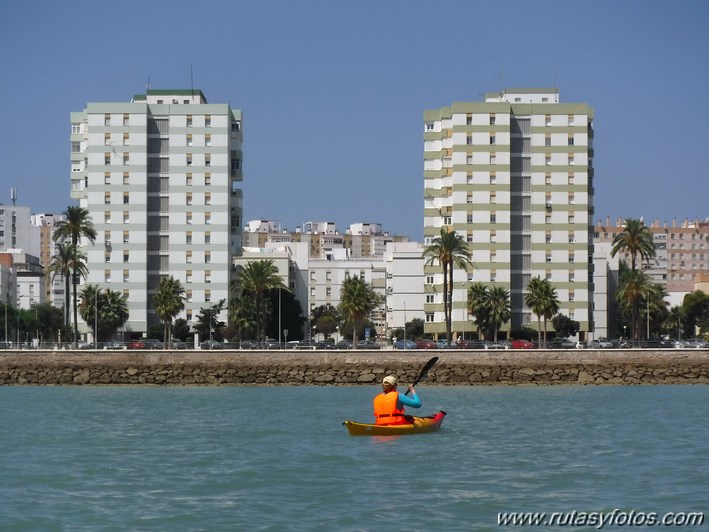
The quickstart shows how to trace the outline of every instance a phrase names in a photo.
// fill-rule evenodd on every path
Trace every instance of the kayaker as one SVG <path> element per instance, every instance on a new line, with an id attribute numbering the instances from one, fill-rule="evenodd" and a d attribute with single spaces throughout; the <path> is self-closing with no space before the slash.
<path id="1" fill-rule="evenodd" d="M 389 425 L 406 424 L 411 422 L 404 412 L 404 406 L 409 406 L 413 408 L 417 408 L 421 407 L 421 402 L 415 390 L 413 385 L 407 386 L 411 396 L 399 393 L 396 390 L 398 384 L 397 379 L 394 375 L 389 375 L 383 378 L 382 384 L 383 392 L 374 398 L 374 408 L 375 424 L 380 425 Z"/>

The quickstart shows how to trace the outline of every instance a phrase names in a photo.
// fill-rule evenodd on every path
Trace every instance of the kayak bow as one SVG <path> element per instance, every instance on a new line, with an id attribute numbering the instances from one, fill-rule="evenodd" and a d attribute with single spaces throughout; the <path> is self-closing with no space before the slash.
<path id="1" fill-rule="evenodd" d="M 348 431 L 351 436 L 372 436 L 395 435 L 402 435 L 433 432 L 438 431 L 444 418 L 446 415 L 446 411 L 440 411 L 434 415 L 423 417 L 410 416 L 413 422 L 409 424 L 387 425 L 368 424 L 347 420 L 342 423 L 347 427 Z"/>

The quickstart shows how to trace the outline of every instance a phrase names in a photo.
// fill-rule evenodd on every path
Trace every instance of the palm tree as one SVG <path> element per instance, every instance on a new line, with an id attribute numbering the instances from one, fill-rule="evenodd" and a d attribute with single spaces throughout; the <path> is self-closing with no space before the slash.
<path id="1" fill-rule="evenodd" d="M 381 299 L 371 286 L 362 279 L 354 276 L 348 276 L 341 285 L 340 294 L 340 303 L 338 308 L 343 317 L 351 321 L 353 325 L 353 334 L 352 345 L 356 347 L 357 337 L 357 327 L 360 322 L 370 314 L 380 303 Z"/>
<path id="2" fill-rule="evenodd" d="M 172 331 L 172 325 L 173 319 L 185 308 L 185 290 L 180 281 L 171 276 L 164 276 L 160 280 L 153 298 L 154 309 L 161 322 L 164 324 L 164 346 L 171 349 Z"/>
<path id="3" fill-rule="evenodd" d="M 501 286 L 495 286 L 489 290 L 489 299 L 488 303 L 490 315 L 490 320 L 494 333 L 494 342 L 497 342 L 499 329 L 501 325 L 508 322 L 511 316 L 510 299 L 510 291 Z"/>
<path id="4" fill-rule="evenodd" d="M 612 243 L 611 257 L 615 257 L 618 252 L 628 252 L 631 257 L 631 270 L 636 271 L 636 258 L 638 254 L 642 260 L 648 259 L 656 255 L 652 234 L 649 228 L 645 225 L 643 221 L 635 219 L 626 219 L 624 225 L 624 230 L 615 236 Z"/>
<path id="5" fill-rule="evenodd" d="M 631 270 L 625 270 L 621 277 L 618 290 L 616 294 L 616 298 L 621 307 L 625 310 L 630 310 L 631 314 L 631 319 L 633 339 L 637 341 L 639 338 L 639 330 L 638 311 L 639 303 L 645 299 L 649 293 L 651 284 L 648 277 L 643 271 Z"/>
<path id="6" fill-rule="evenodd" d="M 95 284 L 88 284 L 81 290 L 81 300 L 79 306 L 79 311 L 82 318 L 93 330 L 95 343 L 109 339 L 128 319 L 128 310 L 125 296 L 120 292 L 105 288 L 101 288 Z"/>
<path id="7" fill-rule="evenodd" d="M 58 276 L 62 277 L 65 285 L 64 300 L 63 304 L 64 308 L 64 327 L 67 332 L 69 328 L 69 297 L 70 289 L 69 284 L 71 272 L 71 266 L 73 258 L 76 253 L 76 248 L 70 244 L 58 243 L 56 246 L 56 251 L 52 258 L 51 262 L 48 267 L 46 273 L 51 283 Z"/>
<path id="8" fill-rule="evenodd" d="M 256 329 L 258 341 L 264 341 L 265 326 L 268 314 L 265 295 L 270 290 L 279 288 L 289 290 L 283 283 L 273 260 L 269 259 L 268 260 L 250 261 L 244 266 L 237 266 L 237 283 L 240 290 L 250 292 L 254 297 L 256 312 Z"/>
<path id="9" fill-rule="evenodd" d="M 461 235 L 454 231 L 449 231 L 445 228 L 441 228 L 439 236 L 433 239 L 432 244 L 424 248 L 423 257 L 427 259 L 425 265 L 432 265 L 438 263 L 443 269 L 443 297 L 447 339 L 451 342 L 452 316 L 453 274 L 455 266 L 464 269 L 472 265 L 469 247 Z"/>
<path id="10" fill-rule="evenodd" d="M 228 323 L 236 332 L 239 342 L 241 343 L 244 333 L 255 330 L 256 320 L 256 313 L 254 299 L 244 294 L 239 293 L 238 287 L 235 287 L 231 292 L 228 309 Z"/>
<path id="11" fill-rule="evenodd" d="M 84 286 L 80 295 L 80 300 L 78 308 L 80 316 L 93 331 L 94 344 L 98 343 L 97 313 L 98 305 L 98 299 L 101 289 L 97 284 L 89 284 Z"/>
<path id="12" fill-rule="evenodd" d="M 489 311 L 488 304 L 490 297 L 488 287 L 482 283 L 474 283 L 468 287 L 467 302 L 468 300 L 468 312 L 474 316 L 478 332 L 479 339 L 485 339 L 485 332 L 489 327 Z"/>
<path id="13" fill-rule="evenodd" d="M 88 210 L 81 207 L 71 206 L 63 213 L 66 219 L 59 222 L 56 227 L 54 233 L 53 238 L 55 242 L 64 240 L 70 237 L 72 245 L 78 256 L 78 249 L 79 239 L 83 237 L 87 239 L 92 245 L 96 238 L 97 234 L 90 217 Z M 78 261 L 74 260 L 72 284 L 73 284 L 73 307 L 74 329 L 74 346 L 76 349 L 78 340 L 77 307 L 77 293 L 76 288 L 79 278 L 79 274 L 77 265 Z"/>
<path id="14" fill-rule="evenodd" d="M 536 277 L 530 280 L 525 297 L 525 304 L 538 316 L 538 342 L 541 347 L 541 317 L 544 321 L 543 335 L 544 341 L 543 347 L 546 347 L 547 333 L 547 323 L 552 317 L 558 313 L 560 306 L 560 302 L 557 295 L 556 290 L 551 284 L 549 280 Z"/>

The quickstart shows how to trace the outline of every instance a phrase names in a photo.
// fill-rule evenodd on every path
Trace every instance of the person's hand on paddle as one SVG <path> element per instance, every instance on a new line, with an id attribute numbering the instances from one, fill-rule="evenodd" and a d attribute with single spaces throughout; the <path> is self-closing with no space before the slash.
<path id="1" fill-rule="evenodd" d="M 406 395 L 409 393 L 413 395 L 417 393 L 416 392 L 413 384 L 409 384 L 411 385 L 408 385 L 408 391 Z"/>

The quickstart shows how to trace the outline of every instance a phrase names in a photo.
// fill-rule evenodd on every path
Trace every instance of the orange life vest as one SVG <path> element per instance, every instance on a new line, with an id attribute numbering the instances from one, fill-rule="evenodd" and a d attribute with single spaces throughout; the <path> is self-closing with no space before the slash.
<path id="1" fill-rule="evenodd" d="M 374 408 L 375 424 L 380 425 L 392 425 L 410 423 L 404 416 L 403 404 L 400 409 L 397 409 L 398 393 L 394 390 L 387 393 L 381 393 L 374 398 Z"/>

